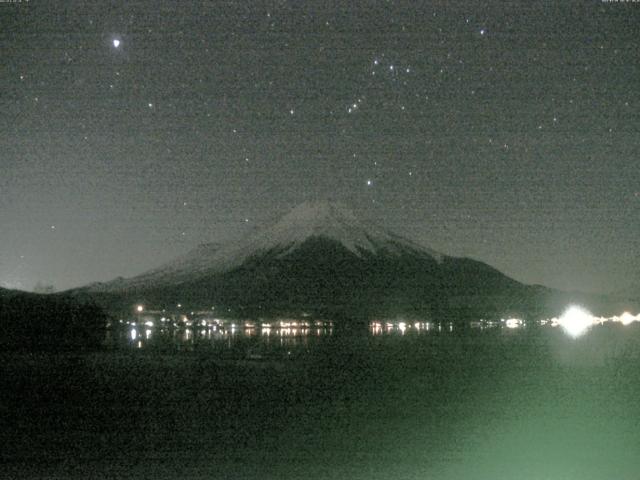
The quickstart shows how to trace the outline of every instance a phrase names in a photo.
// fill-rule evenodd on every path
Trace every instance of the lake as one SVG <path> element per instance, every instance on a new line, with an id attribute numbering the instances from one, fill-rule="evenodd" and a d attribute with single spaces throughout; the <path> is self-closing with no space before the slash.
<path id="1" fill-rule="evenodd" d="M 432 479 L 635 479 L 640 469 L 640 414 L 635 406 L 640 395 L 640 325 L 598 324 L 579 337 L 570 336 L 560 327 L 504 324 L 480 328 L 458 328 L 448 324 L 380 321 L 361 329 L 343 330 L 332 324 L 317 326 L 246 325 L 178 328 L 127 324 L 111 331 L 106 352 L 79 354 L 2 354 L 0 406 L 6 425 L 0 432 L 3 478 L 115 478 Z"/>

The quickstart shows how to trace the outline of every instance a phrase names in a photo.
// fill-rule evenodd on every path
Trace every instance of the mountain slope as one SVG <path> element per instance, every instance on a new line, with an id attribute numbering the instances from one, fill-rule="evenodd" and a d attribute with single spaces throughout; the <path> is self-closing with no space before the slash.
<path id="1" fill-rule="evenodd" d="M 383 316 L 410 316 L 457 320 L 482 317 L 529 316 L 557 315 L 573 298 L 584 302 L 590 298 L 566 294 L 542 287 L 523 285 L 482 262 L 443 255 L 392 233 L 380 227 L 362 222 L 343 206 L 330 203 L 306 203 L 296 208 L 274 225 L 231 245 L 204 245 L 165 265 L 136 277 L 90 286 L 75 293 L 87 295 L 111 309 L 131 311 L 131 305 L 140 302 L 160 308 L 175 309 L 178 304 L 188 310 L 216 308 L 232 315 L 254 317 L 308 313 L 312 315 L 351 318 Z"/>
<path id="2" fill-rule="evenodd" d="M 370 225 L 358 220 L 354 214 L 341 205 L 327 202 L 315 203 L 307 202 L 294 209 L 274 225 L 258 232 L 240 242 L 223 246 L 219 244 L 205 244 L 165 265 L 130 279 L 119 279 L 107 283 L 90 285 L 88 290 L 98 292 L 118 292 L 128 289 L 158 287 L 188 282 L 201 278 L 230 271 L 240 266 L 251 258 L 267 254 L 284 256 L 298 248 L 309 238 L 325 238 L 333 240 L 358 257 L 366 253 L 375 253 L 383 250 L 397 255 L 410 252 L 441 260 L 443 255 L 407 240 L 375 225 Z"/>

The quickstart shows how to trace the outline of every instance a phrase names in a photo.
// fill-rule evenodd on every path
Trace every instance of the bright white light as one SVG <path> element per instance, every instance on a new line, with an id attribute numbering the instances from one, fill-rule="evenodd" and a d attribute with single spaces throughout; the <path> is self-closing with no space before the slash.
<path id="1" fill-rule="evenodd" d="M 558 321 L 567 334 L 575 338 L 584 334 L 593 324 L 593 318 L 591 313 L 577 306 L 571 306 L 562 316 Z"/>
<path id="2" fill-rule="evenodd" d="M 630 324 L 635 321 L 637 321 L 637 318 L 628 312 L 624 312 L 619 318 L 620 322 L 625 326 Z"/>
<path id="3" fill-rule="evenodd" d="M 512 329 L 520 327 L 522 324 L 522 320 L 515 318 L 510 318 L 505 321 L 505 326 L 508 328 Z"/>
<path id="4" fill-rule="evenodd" d="M 131 339 L 134 340 L 137 338 L 137 330 L 134 328 L 132 328 L 130 332 Z"/>
<path id="5" fill-rule="evenodd" d="M 150 320 L 149 320 L 145 322 L 145 326 L 152 327 L 154 326 L 154 322 Z"/>
<path id="6" fill-rule="evenodd" d="M 137 312 L 143 312 L 144 308 L 142 305 L 138 305 L 136 308 Z"/>
<path id="7" fill-rule="evenodd" d="M 117 48 L 119 47 L 121 42 L 119 41 L 121 40 L 115 39 L 113 41 L 113 45 L 116 49 Z"/>

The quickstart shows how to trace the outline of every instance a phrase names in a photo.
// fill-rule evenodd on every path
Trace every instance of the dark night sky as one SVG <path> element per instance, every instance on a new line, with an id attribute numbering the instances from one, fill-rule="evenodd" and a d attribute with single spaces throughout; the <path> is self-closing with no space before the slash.
<path id="1" fill-rule="evenodd" d="M 618 290 L 639 279 L 640 253 L 640 4 L 593 1 L 436 1 L 432 2 L 266 1 L 38 1 L 0 2 L 0 285 L 30 290 L 38 281 L 60 289 L 143 272 L 203 242 L 232 240 L 272 221 L 303 200 L 338 199 L 363 216 L 442 252 L 475 257 L 522 281 L 569 289 Z"/>

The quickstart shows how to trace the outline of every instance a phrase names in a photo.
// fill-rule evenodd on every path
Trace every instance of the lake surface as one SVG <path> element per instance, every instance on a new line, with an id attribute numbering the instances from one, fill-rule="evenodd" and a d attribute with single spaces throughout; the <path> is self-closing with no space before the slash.
<path id="1" fill-rule="evenodd" d="M 640 412 L 636 407 L 640 392 L 640 329 L 638 325 L 600 324 L 575 339 L 559 328 L 536 326 L 450 329 L 448 325 L 421 325 L 380 322 L 355 333 L 330 327 L 271 327 L 269 334 L 236 325 L 234 331 L 192 328 L 184 329 L 139 328 L 129 325 L 111 333 L 112 350 L 91 355 L 2 355 L 0 406 L 6 425 L 0 432 L 4 478 L 189 478 L 488 479 L 637 479 L 640 468 Z"/>

